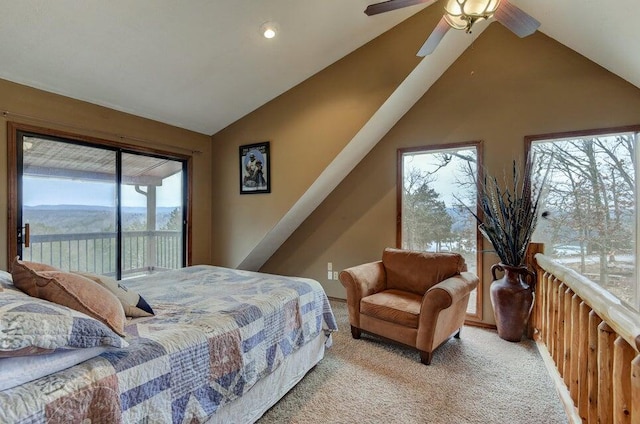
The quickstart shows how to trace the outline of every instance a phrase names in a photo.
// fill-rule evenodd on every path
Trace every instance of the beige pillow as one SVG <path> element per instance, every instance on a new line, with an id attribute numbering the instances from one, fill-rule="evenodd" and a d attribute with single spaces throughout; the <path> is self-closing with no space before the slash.
<path id="1" fill-rule="evenodd" d="M 25 261 L 21 261 L 16 257 L 12 266 L 13 285 L 31 296 L 47 300 L 74 309 L 101 321 L 118 334 L 124 336 L 124 326 L 126 319 L 121 303 L 114 294 L 88 278 L 75 274 L 61 271 L 51 266 Z"/>
<path id="2" fill-rule="evenodd" d="M 116 296 L 122 305 L 126 316 L 131 317 L 145 317 L 154 315 L 153 310 L 143 297 L 138 293 L 125 287 L 121 282 L 107 276 L 81 272 L 74 272 L 77 274 L 95 281 L 103 287 L 107 289 Z"/>

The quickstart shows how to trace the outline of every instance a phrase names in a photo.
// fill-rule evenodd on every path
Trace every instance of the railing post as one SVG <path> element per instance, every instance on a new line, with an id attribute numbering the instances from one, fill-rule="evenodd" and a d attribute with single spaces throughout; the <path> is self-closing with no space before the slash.
<path id="1" fill-rule="evenodd" d="M 569 387 L 571 395 L 575 405 L 578 405 L 579 385 L 579 378 L 578 371 L 579 373 L 580 333 L 580 306 L 581 300 L 577 294 L 573 294 L 571 300 L 571 319 L 572 323 L 571 328 L 571 359 L 569 372 L 570 376 L 569 380 L 570 382 Z"/>
<path id="2" fill-rule="evenodd" d="M 563 368 L 562 372 L 564 381 L 567 388 L 571 388 L 571 369 L 573 360 L 572 353 L 572 333 L 574 325 L 573 323 L 572 306 L 573 291 L 568 287 L 564 293 L 563 303 L 564 301 L 564 330 L 563 339 L 564 353 Z"/>
<path id="3" fill-rule="evenodd" d="M 553 294 L 555 277 L 549 276 L 547 280 L 547 318 L 546 335 L 545 342 L 548 347 L 550 353 L 553 358 L 554 355 L 553 333 L 554 331 L 554 316 L 555 304 Z"/>
<path id="4" fill-rule="evenodd" d="M 578 362 L 580 365 L 578 368 L 578 401 L 577 405 L 580 417 L 584 423 L 588 418 L 589 400 L 588 369 L 589 353 L 590 349 L 589 344 L 589 315 L 591 311 L 588 305 L 583 300 L 579 307 L 579 323 L 580 329 L 579 333 Z"/>
<path id="5" fill-rule="evenodd" d="M 596 423 L 598 418 L 599 378 L 598 380 L 598 353 L 599 333 L 598 329 L 602 319 L 592 310 L 589 315 L 589 338 L 588 366 L 588 387 L 589 399 L 588 422 L 591 423 Z"/>
<path id="6" fill-rule="evenodd" d="M 534 303 L 531 317 L 530 318 L 527 329 L 527 334 L 528 338 L 533 339 L 535 328 L 540 328 L 541 303 L 539 293 L 540 287 L 540 283 L 542 280 L 542 276 L 543 272 L 538 265 L 535 259 L 535 255 L 538 253 L 544 253 L 544 243 L 529 243 L 525 256 L 525 264 L 529 266 L 534 271 L 535 275 L 534 280 L 536 284 L 534 296 Z"/>
<path id="7" fill-rule="evenodd" d="M 539 286 L 537 289 L 537 297 L 540 301 L 540 312 L 538 324 L 539 334 L 539 339 L 545 341 L 547 340 L 547 336 L 549 331 L 548 318 L 548 285 L 549 275 L 546 271 L 541 276 L 541 281 L 538 282 Z"/>
<path id="8" fill-rule="evenodd" d="M 564 298 L 567 287 L 562 281 L 558 289 L 557 301 L 558 303 L 557 332 L 556 337 L 557 343 L 556 362 L 558 370 L 564 379 L 564 373 L 565 347 L 564 343 L 565 337 L 564 338 L 565 318 L 565 305 Z"/>
<path id="9" fill-rule="evenodd" d="M 631 412 L 631 424 L 640 424 L 640 354 L 632 361 L 631 368 L 631 397 L 632 401 Z"/>
<path id="10" fill-rule="evenodd" d="M 612 375 L 613 381 L 613 422 L 616 424 L 627 424 L 631 423 L 631 400 L 629 396 L 631 395 L 631 364 L 636 354 L 635 349 L 630 346 L 623 337 L 618 337 L 614 343 L 613 371 Z"/>
<path id="11" fill-rule="evenodd" d="M 558 295 L 561 286 L 561 282 L 555 277 L 552 282 L 551 300 L 552 308 L 552 318 L 551 322 L 552 326 L 551 338 L 552 356 L 557 367 L 559 363 L 558 358 L 559 346 L 558 342 L 559 316 L 559 306 Z"/>
<path id="12" fill-rule="evenodd" d="M 613 358 L 614 342 L 617 336 L 613 330 L 604 320 L 598 327 L 598 399 L 597 403 L 598 411 L 598 424 L 609 424 L 613 423 L 613 381 L 612 377 L 613 369 Z"/>

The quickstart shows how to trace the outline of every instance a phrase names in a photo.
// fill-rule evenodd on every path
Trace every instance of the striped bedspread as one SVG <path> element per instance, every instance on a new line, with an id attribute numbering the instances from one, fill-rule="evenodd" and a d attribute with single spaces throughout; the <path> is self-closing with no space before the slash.
<path id="1" fill-rule="evenodd" d="M 109 351 L 76 366 L 0 393 L 0 422 L 21 423 L 59 423 L 82 422 L 105 423 L 202 423 L 221 406 L 246 393 L 257 381 L 277 368 L 282 360 L 322 332 L 330 339 L 330 332 L 338 330 L 328 300 L 320 284 L 310 279 L 284 277 L 210 266 L 194 266 L 179 270 L 156 274 L 124 282 L 126 286 L 141 293 L 157 314 L 152 317 L 131 319 L 126 328 L 128 347 Z"/>

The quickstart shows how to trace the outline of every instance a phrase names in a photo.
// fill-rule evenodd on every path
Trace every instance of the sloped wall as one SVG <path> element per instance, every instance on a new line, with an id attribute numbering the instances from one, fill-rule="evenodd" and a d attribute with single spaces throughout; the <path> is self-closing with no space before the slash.
<path id="1" fill-rule="evenodd" d="M 426 37 L 424 28 L 435 25 L 440 16 L 439 8 L 428 8 L 386 33 L 213 136 L 212 168 L 213 180 L 213 264 L 237 267 L 309 187 L 321 173 L 420 61 L 415 54 Z M 267 194 L 240 195 L 238 146 L 261 141 L 271 141 L 271 172 L 272 192 Z"/>
<path id="2" fill-rule="evenodd" d="M 192 222 L 193 230 L 192 253 L 193 263 L 206 263 L 210 262 L 211 242 L 210 236 L 211 222 L 211 211 L 210 136 L 200 134 L 99 106 L 6 81 L 0 79 L 0 112 L 9 111 L 7 117 L 0 116 L 0 161 L 2 165 L 0 175 L 0 269 L 7 269 L 7 121 L 13 121 L 88 136 L 116 141 L 184 154 L 191 150 L 201 152 L 193 154 L 193 209 Z M 149 140 L 151 144 L 138 142 L 134 139 Z M 128 137 L 123 140 L 119 136 Z M 154 147 L 154 143 L 162 143 Z"/>
<path id="3" fill-rule="evenodd" d="M 396 223 L 396 152 L 397 148 L 483 140 L 484 162 L 490 173 L 499 173 L 515 159 L 524 158 L 524 136 L 528 135 L 635 124 L 640 124 L 640 90 L 541 33 L 522 39 L 517 38 L 499 24 L 493 23 L 402 119 L 270 259 L 260 270 L 266 272 L 311 277 L 321 282 L 330 296 L 345 297 L 345 291 L 338 281 L 327 281 L 327 262 L 332 262 L 334 269 L 339 270 L 357 264 L 379 259 L 383 248 L 395 245 Z M 484 254 L 484 322 L 493 322 L 488 290 L 491 279 L 489 267 L 498 260 L 493 254 Z M 485 243 L 485 249 L 490 251 L 490 243 Z"/>

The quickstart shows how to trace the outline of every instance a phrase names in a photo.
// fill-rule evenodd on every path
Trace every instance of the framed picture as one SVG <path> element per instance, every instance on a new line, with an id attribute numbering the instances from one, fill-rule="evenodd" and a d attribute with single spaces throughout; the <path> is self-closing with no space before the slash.
<path id="1" fill-rule="evenodd" d="M 248 145 L 243 145 L 239 147 L 240 170 L 240 194 L 270 193 L 271 189 L 270 182 L 270 162 L 269 141 Z"/>

